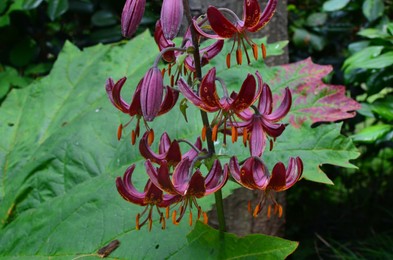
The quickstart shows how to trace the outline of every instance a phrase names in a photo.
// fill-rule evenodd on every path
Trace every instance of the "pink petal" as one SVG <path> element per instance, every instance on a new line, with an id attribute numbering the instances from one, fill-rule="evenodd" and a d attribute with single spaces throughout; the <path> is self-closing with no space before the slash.
<path id="1" fill-rule="evenodd" d="M 122 12 L 121 21 L 122 33 L 124 37 L 131 38 L 131 37 L 135 32 L 139 25 L 143 16 L 145 8 L 146 0 L 127 0 L 125 4 Z"/>
<path id="2" fill-rule="evenodd" d="M 277 6 L 278 0 L 269 0 L 263 12 L 260 17 L 258 24 L 251 28 L 249 28 L 247 29 L 251 32 L 255 32 L 261 29 L 270 21 L 273 16 Z"/>
<path id="3" fill-rule="evenodd" d="M 255 116 L 253 120 L 252 127 L 250 135 L 250 150 L 251 156 L 253 156 L 260 157 L 265 149 L 266 143 L 266 135 L 262 126 L 262 124 L 261 120 L 259 116 Z"/>
<path id="4" fill-rule="evenodd" d="M 291 92 L 288 87 L 286 88 L 285 89 L 285 95 L 282 102 L 278 108 L 272 113 L 270 115 L 266 115 L 265 118 L 274 122 L 277 121 L 278 121 L 285 117 L 288 113 L 291 107 L 292 103 L 292 97 Z"/>
<path id="5" fill-rule="evenodd" d="M 144 201 L 145 193 L 138 192 L 135 188 L 132 183 L 131 177 L 135 168 L 135 164 L 133 164 L 126 170 L 122 180 L 120 177 L 116 177 L 116 186 L 119 193 L 124 199 L 130 202 L 143 206 L 147 205 Z"/>
<path id="6" fill-rule="evenodd" d="M 186 98 L 192 103 L 196 106 L 207 112 L 215 112 L 220 109 L 218 108 L 220 107 L 211 107 L 207 105 L 197 96 L 183 79 L 181 79 L 178 81 L 178 85 L 179 89 Z"/>
<path id="7" fill-rule="evenodd" d="M 209 6 L 207 10 L 207 17 L 209 21 L 210 25 L 214 32 L 216 32 L 220 37 L 225 38 L 232 38 L 233 35 L 238 32 L 236 26 L 231 23 L 217 8 L 213 6 Z"/>

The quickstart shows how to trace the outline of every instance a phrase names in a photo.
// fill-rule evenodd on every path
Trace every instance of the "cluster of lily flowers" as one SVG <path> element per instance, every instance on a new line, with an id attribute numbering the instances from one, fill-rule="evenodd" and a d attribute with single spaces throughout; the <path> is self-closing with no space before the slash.
<path id="1" fill-rule="evenodd" d="M 235 51 L 237 64 L 241 65 L 243 52 L 250 64 L 250 58 L 245 45 L 251 46 L 254 58 L 258 59 L 259 47 L 249 38 L 248 34 L 258 31 L 270 20 L 276 10 L 277 0 L 268 0 L 266 8 L 262 11 L 257 0 L 244 0 L 243 20 L 228 9 L 209 6 L 206 14 L 194 18 L 186 32 L 180 45 L 176 46 L 173 40 L 178 34 L 182 22 L 184 11 L 183 0 L 163 0 L 160 20 L 156 24 L 154 37 L 160 52 L 154 63 L 137 85 L 130 104 L 121 97 L 121 91 L 126 81 L 125 77 L 115 82 L 110 77 L 106 83 L 106 89 L 109 99 L 118 110 L 132 117 L 127 124 L 121 124 L 118 129 L 118 140 L 122 135 L 123 129 L 136 119 L 135 127 L 131 132 L 131 144 L 135 144 L 139 138 L 139 152 L 146 160 L 144 164 L 146 172 L 149 178 L 142 193 L 136 189 L 132 180 L 135 164 L 131 165 L 125 172 L 123 177 L 115 179 L 119 194 L 127 201 L 145 207 L 144 211 L 136 216 L 136 229 L 146 224 L 151 231 L 153 220 L 153 211 L 157 211 L 162 228 L 166 228 L 166 219 L 171 218 L 174 224 L 178 224 L 189 208 L 189 224 L 193 223 L 192 207 L 197 209 L 197 219 L 202 218 L 207 223 L 207 216 L 198 203 L 198 199 L 218 191 L 231 179 L 248 189 L 261 191 L 260 200 L 253 210 L 249 202 L 248 208 L 255 218 L 267 204 L 269 217 L 272 211 L 281 217 L 283 208 L 273 198 L 272 191 L 283 191 L 293 186 L 301 177 L 303 170 L 302 160 L 298 157 L 290 157 L 287 166 L 278 161 L 270 172 L 262 159 L 267 143 L 273 150 L 273 143 L 285 130 L 286 125 L 278 122 L 285 117 L 291 108 L 292 100 L 290 89 L 286 88 L 280 105 L 273 112 L 273 97 L 269 86 L 264 82 L 260 73 L 248 74 L 238 92 L 229 93 L 223 79 L 217 77 L 215 68 L 210 69 L 202 79 L 197 79 L 197 66 L 204 66 L 222 51 L 225 39 L 233 39 L 231 51 L 227 55 L 227 68 L 231 67 L 231 53 Z M 166 132 L 161 134 L 157 152 L 152 147 L 154 140 L 154 131 L 148 123 L 169 112 L 176 104 L 181 93 L 189 102 L 205 112 L 215 114 L 210 124 L 202 126 L 201 136 L 193 142 L 177 139 L 172 140 Z M 206 163 L 207 173 L 203 173 L 200 166 L 209 158 L 216 158 L 212 152 L 202 147 L 204 142 L 217 140 L 218 134 L 222 134 L 224 146 L 228 135 L 234 143 L 239 139 L 249 148 L 250 157 L 240 163 L 235 155 L 224 165 L 217 159 L 211 164 Z M 142 18 L 146 4 L 146 0 L 127 0 L 122 13 L 122 34 L 129 39 L 135 32 Z M 206 39 L 213 39 L 211 45 L 200 49 L 195 45 Z M 186 143 L 191 148 L 187 151 L 181 151 L 180 142 Z M 167 67 L 162 70 L 158 68 L 158 64 L 162 59 Z M 219 97 L 216 83 L 220 84 L 223 95 Z M 146 130 L 140 138 L 140 121 Z M 262 56 L 266 57 L 266 48 L 262 45 Z M 163 85 L 167 74 L 169 85 Z M 198 49 L 200 55 L 194 55 Z"/>

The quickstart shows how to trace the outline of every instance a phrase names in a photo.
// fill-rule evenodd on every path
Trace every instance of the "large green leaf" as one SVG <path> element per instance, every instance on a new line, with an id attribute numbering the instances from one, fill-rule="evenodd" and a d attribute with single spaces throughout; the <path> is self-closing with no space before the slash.
<path id="1" fill-rule="evenodd" d="M 154 222 L 152 232 L 135 230 L 135 217 L 143 208 L 129 204 L 118 195 L 114 182 L 116 177 L 122 175 L 126 167 L 135 162 L 138 167 L 133 177 L 136 187 L 143 189 L 147 178 L 142 165 L 142 158 L 125 137 L 120 143 L 116 139 L 117 125 L 130 119 L 114 108 L 109 102 L 104 89 L 105 80 L 111 75 L 115 80 L 125 75 L 129 76 L 123 93 L 130 98 L 132 91 L 158 53 L 152 38 L 147 32 L 123 46 L 106 46 L 100 45 L 80 51 L 70 43 L 66 44 L 49 76 L 37 81 L 27 88 L 11 91 L 0 110 L 0 170 L 0 218 L 2 227 L 0 231 L 0 259 L 70 259 L 97 256 L 97 250 L 116 239 L 121 242 L 120 247 L 109 256 L 124 259 L 163 258 L 174 256 L 184 248 L 200 247 L 200 243 L 185 238 L 192 229 L 185 220 L 178 226 L 167 223 L 167 230 L 161 230 L 160 223 Z M 152 126 L 158 136 L 164 131 L 181 138 L 195 139 L 200 131 L 197 109 L 190 109 L 189 124 L 185 124 L 181 112 L 174 110 L 166 117 L 159 117 Z M 274 256 L 278 252 L 283 258 L 295 249 L 294 243 L 287 241 L 263 236 L 255 236 L 258 240 L 265 241 Z M 211 195 L 200 202 L 206 211 L 214 203 Z M 231 236 L 227 246 L 237 251 L 238 240 Z M 214 236 L 214 230 L 205 230 L 207 236 Z M 265 248 L 258 250 L 262 255 Z"/>

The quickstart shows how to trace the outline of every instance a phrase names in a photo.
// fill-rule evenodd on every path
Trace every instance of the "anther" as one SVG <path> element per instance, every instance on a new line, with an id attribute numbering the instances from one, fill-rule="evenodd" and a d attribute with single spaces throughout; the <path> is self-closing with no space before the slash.
<path id="1" fill-rule="evenodd" d="M 162 77 L 166 76 L 165 75 L 166 69 L 164 67 L 161 71 Z"/>
<path id="2" fill-rule="evenodd" d="M 169 205 L 167 208 L 166 206 L 166 213 L 165 216 L 166 214 L 166 219 L 169 219 L 169 215 L 170 211 Z"/>
<path id="3" fill-rule="evenodd" d="M 266 48 L 264 44 L 262 42 L 261 47 L 262 51 L 263 59 L 266 59 L 267 54 L 266 53 Z"/>
<path id="4" fill-rule="evenodd" d="M 238 137 L 238 133 L 236 127 L 232 126 L 231 131 L 232 143 L 235 143 L 237 141 Z"/>
<path id="5" fill-rule="evenodd" d="M 257 217 L 259 215 L 261 207 L 259 203 L 255 208 L 253 213 L 253 217 Z"/>
<path id="6" fill-rule="evenodd" d="M 217 140 L 218 124 L 217 123 L 213 128 L 212 133 L 212 140 L 215 141 Z"/>
<path id="7" fill-rule="evenodd" d="M 207 127 L 204 125 L 202 129 L 202 131 L 201 135 L 202 141 L 205 141 L 206 139 L 206 135 Z"/>
<path id="8" fill-rule="evenodd" d="M 247 146 L 248 132 L 246 127 L 244 127 L 243 130 L 243 143 L 245 147 Z"/>
<path id="9" fill-rule="evenodd" d="M 124 125 L 120 124 L 117 130 L 117 139 L 120 140 L 122 135 L 123 126 Z"/>
<path id="10" fill-rule="evenodd" d="M 132 130 L 131 135 L 131 144 L 134 145 L 136 141 L 136 134 L 134 130 Z"/>
<path id="11" fill-rule="evenodd" d="M 152 228 L 152 224 L 153 222 L 151 216 L 149 216 L 149 224 L 148 231 L 150 232 Z"/>
<path id="12" fill-rule="evenodd" d="M 252 213 L 251 201 L 248 201 L 247 208 L 248 211 L 251 215 Z"/>
<path id="13" fill-rule="evenodd" d="M 258 61 L 258 48 L 256 44 L 254 42 L 252 45 L 253 55 L 256 61 L 257 59 Z"/>
<path id="14" fill-rule="evenodd" d="M 203 212 L 203 223 L 207 225 L 208 223 L 208 217 L 206 212 Z"/>
<path id="15" fill-rule="evenodd" d="M 172 75 L 171 74 L 172 64 L 171 62 L 168 66 L 168 76 Z"/>
<path id="16" fill-rule="evenodd" d="M 268 150 L 272 151 L 273 147 L 273 141 L 274 140 L 270 139 L 270 149 Z"/>
<path id="17" fill-rule="evenodd" d="M 242 64 L 242 52 L 240 48 L 239 47 L 236 51 L 236 56 L 237 64 L 240 65 Z"/>
<path id="18" fill-rule="evenodd" d="M 176 220 L 176 215 L 177 213 L 175 209 L 172 214 L 172 220 L 173 224 L 178 225 L 179 224 Z"/>
<path id="19" fill-rule="evenodd" d="M 231 55 L 229 52 L 226 57 L 226 63 L 228 70 L 231 66 Z"/>
<path id="20" fill-rule="evenodd" d="M 140 221 L 140 215 L 139 212 L 136 216 L 136 230 L 140 230 L 139 219 Z"/>
<path id="21" fill-rule="evenodd" d="M 151 146 L 154 141 L 154 133 L 153 129 L 150 129 L 148 136 L 148 145 Z"/>
<path id="22" fill-rule="evenodd" d="M 170 83 L 171 87 L 174 87 L 174 75 L 171 75 L 170 78 Z"/>
<path id="23" fill-rule="evenodd" d="M 271 205 L 268 205 L 267 212 L 267 218 L 270 219 L 271 215 Z"/>
<path id="24" fill-rule="evenodd" d="M 199 220 L 201 216 L 202 210 L 200 206 L 198 206 L 198 213 L 197 220 Z"/>

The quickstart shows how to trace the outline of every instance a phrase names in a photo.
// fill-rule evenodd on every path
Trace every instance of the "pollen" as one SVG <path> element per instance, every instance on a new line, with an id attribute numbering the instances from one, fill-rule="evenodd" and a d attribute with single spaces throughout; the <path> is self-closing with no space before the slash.
<path id="1" fill-rule="evenodd" d="M 140 226 L 139 222 L 140 218 L 140 214 L 138 213 L 136 216 L 136 230 L 140 230 Z"/>
<path id="2" fill-rule="evenodd" d="M 208 217 L 206 212 L 203 212 L 203 223 L 207 225 L 208 223 Z"/>
<path id="3" fill-rule="evenodd" d="M 237 129 L 233 126 L 232 125 L 231 131 L 232 143 L 235 143 L 236 142 L 238 138 L 238 134 Z"/>
<path id="4" fill-rule="evenodd" d="M 148 136 L 148 145 L 151 146 L 154 141 L 154 130 L 152 129 L 150 129 Z"/>
<path id="5" fill-rule="evenodd" d="M 243 129 L 243 143 L 245 147 L 247 146 L 248 132 L 246 127 L 244 128 Z"/>
<path id="6" fill-rule="evenodd" d="M 263 59 L 266 59 L 267 56 L 266 49 L 265 45 L 262 43 L 261 46 L 262 51 Z"/>
<path id="7" fill-rule="evenodd" d="M 258 61 L 258 48 L 256 44 L 254 42 L 252 45 L 253 55 L 256 61 L 257 59 Z"/>
<path id="8" fill-rule="evenodd" d="M 193 222 L 193 216 L 191 211 L 190 210 L 189 219 L 189 226 L 192 226 Z"/>
<path id="9" fill-rule="evenodd" d="M 212 140 L 215 141 L 217 140 L 218 126 L 218 124 L 213 127 L 212 136 Z"/>
<path id="10" fill-rule="evenodd" d="M 242 63 L 242 52 L 240 48 L 239 47 L 236 51 L 236 60 L 238 65 L 241 65 Z"/>
<path id="11" fill-rule="evenodd" d="M 178 221 L 177 223 L 176 217 L 177 213 L 175 209 L 172 214 L 172 220 L 173 224 L 178 225 L 179 223 Z"/>
<path id="12" fill-rule="evenodd" d="M 206 139 L 206 135 L 207 127 L 204 125 L 202 129 L 202 131 L 201 135 L 202 141 L 205 141 Z"/>
<path id="13" fill-rule="evenodd" d="M 134 145 L 136 141 L 136 134 L 134 130 L 132 130 L 131 135 L 131 144 Z"/>
<path id="14" fill-rule="evenodd" d="M 231 55 L 229 52 L 226 57 L 226 63 L 228 70 L 231 66 Z"/>

